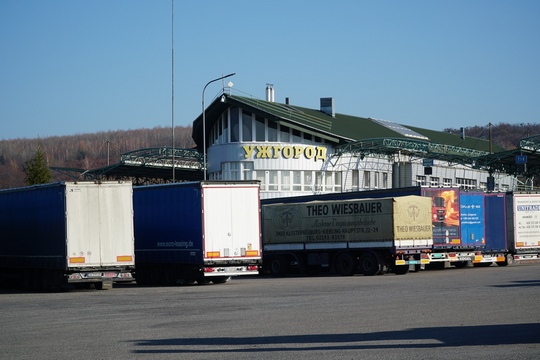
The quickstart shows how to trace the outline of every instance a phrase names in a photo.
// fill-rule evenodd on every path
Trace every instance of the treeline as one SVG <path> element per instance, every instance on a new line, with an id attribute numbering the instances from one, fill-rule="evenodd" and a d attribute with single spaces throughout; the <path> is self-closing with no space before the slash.
<path id="1" fill-rule="evenodd" d="M 114 164 L 119 162 L 121 154 L 138 149 L 154 147 L 170 147 L 172 143 L 172 135 L 171 128 L 157 127 L 152 129 L 122 130 L 67 136 L 58 136 L 45 138 L 0 140 L 0 188 L 8 188 L 24 186 L 25 175 L 23 169 L 24 163 L 35 156 L 39 145 L 46 156 L 49 167 L 71 168 L 88 170 Z M 491 126 L 491 137 L 494 144 L 507 149 L 512 149 L 519 146 L 519 141 L 523 138 L 540 134 L 540 124 L 513 124 L 501 123 Z M 175 127 L 175 148 L 193 148 L 195 144 L 192 139 L 192 126 L 185 127 Z M 489 139 L 489 126 L 473 126 L 465 128 L 465 136 L 478 138 Z M 64 173 L 53 171 L 53 181 L 70 180 L 69 176 Z M 459 134 L 461 129 L 448 128 L 443 131 Z"/>
<path id="2" fill-rule="evenodd" d="M 540 124 L 533 123 L 515 124 L 501 123 L 496 125 L 491 125 L 491 136 L 493 144 L 497 145 L 505 149 L 509 150 L 517 148 L 521 139 L 540 134 Z M 488 125 L 484 126 L 473 126 L 465 128 L 465 136 L 489 140 L 490 135 L 489 134 L 490 130 Z M 461 129 L 447 128 L 443 131 L 457 134 L 461 134 Z"/>
<path id="3" fill-rule="evenodd" d="M 67 136 L 59 136 L 31 139 L 0 140 L 0 188 L 8 188 L 24 186 L 25 175 L 23 169 L 24 163 L 35 156 L 38 145 L 45 154 L 49 167 L 58 167 L 88 170 L 114 164 L 119 162 L 121 154 L 138 149 L 156 147 L 172 147 L 172 133 L 171 128 L 157 127 L 150 129 L 126 130 L 113 131 Z M 193 127 L 175 127 L 175 148 L 193 148 L 195 144 L 191 136 Z M 74 180 L 62 172 L 52 171 L 53 181 Z"/>

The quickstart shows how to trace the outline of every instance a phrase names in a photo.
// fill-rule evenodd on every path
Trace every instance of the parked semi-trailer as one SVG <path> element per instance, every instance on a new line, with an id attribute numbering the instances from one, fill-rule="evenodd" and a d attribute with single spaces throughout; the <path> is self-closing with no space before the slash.
<path id="1" fill-rule="evenodd" d="M 231 276 L 257 274 L 261 263 L 260 198 L 260 186 L 258 181 L 203 181 L 134 187 L 135 248 L 136 260 L 135 278 L 140 285 L 169 285 L 195 282 L 204 283 L 208 282 L 225 283 Z"/>
<path id="2" fill-rule="evenodd" d="M 21 280 L 30 290 L 56 290 L 68 288 L 70 284 L 83 285 L 93 284 L 99 289 L 111 287 L 113 280 L 132 280 L 131 273 L 134 263 L 134 253 L 132 187 L 131 183 L 113 182 L 64 182 L 13 189 L 0 190 L 0 277 Z"/>
<path id="3" fill-rule="evenodd" d="M 540 260 L 540 193 L 510 192 L 508 193 L 487 193 L 483 194 L 485 210 L 485 243 L 480 254 L 475 257 L 474 264 L 478 266 L 496 264 L 502 266 L 518 261 L 533 260 Z"/>
<path id="4" fill-rule="evenodd" d="M 461 189 L 454 187 L 418 187 L 411 187 L 337 193 L 269 199 L 262 200 L 262 204 L 301 202 L 320 200 L 335 200 L 360 199 L 374 197 L 397 197 L 410 195 L 423 196 L 431 199 L 430 212 L 433 229 L 433 245 L 432 250 L 429 254 L 429 268 L 442 268 L 449 266 L 463 267 L 472 262 L 480 251 L 476 249 L 476 244 L 472 244 L 469 240 L 462 241 L 460 218 L 460 199 Z"/>
<path id="5" fill-rule="evenodd" d="M 272 274 L 280 276 L 288 273 L 292 266 L 308 272 L 324 269 L 346 275 L 360 274 L 369 275 L 383 274 L 389 270 L 399 274 L 406 274 L 412 264 L 418 266 L 428 262 L 428 256 L 433 244 L 431 214 L 431 200 L 421 196 L 392 197 L 346 200 L 328 200 L 292 203 L 275 203 L 262 206 L 263 229 L 264 265 Z"/>
<path id="6" fill-rule="evenodd" d="M 515 261 L 530 260 L 536 260 L 540 259 L 540 193 L 513 192 L 507 194 L 507 204 L 508 248 L 511 255 L 511 260 Z"/>
<path id="7" fill-rule="evenodd" d="M 499 265 L 508 265 L 507 255 L 513 260 L 513 255 L 510 254 L 508 246 L 508 231 L 506 209 L 507 193 L 483 193 L 484 209 L 485 240 L 480 254 L 477 254 L 473 262 L 475 266 L 488 266 L 495 262 Z"/>

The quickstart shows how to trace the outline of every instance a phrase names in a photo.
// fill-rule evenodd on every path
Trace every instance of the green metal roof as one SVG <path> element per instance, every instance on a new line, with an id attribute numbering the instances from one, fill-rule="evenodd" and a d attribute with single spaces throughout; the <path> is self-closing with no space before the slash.
<path id="1" fill-rule="evenodd" d="M 304 131 L 310 132 L 339 144 L 344 144 L 371 139 L 379 139 L 383 138 L 409 140 L 414 141 L 423 140 L 429 143 L 443 144 L 480 152 L 489 152 L 489 141 L 484 139 L 472 138 L 461 139 L 459 135 L 425 129 L 389 122 L 390 125 L 397 125 L 412 132 L 422 135 L 423 139 L 413 136 L 408 136 L 387 126 L 381 125 L 381 120 L 359 117 L 336 113 L 334 117 L 321 111 L 292 105 L 273 102 L 242 96 L 224 94 L 208 107 L 205 114 L 207 131 L 211 128 L 222 112 L 231 106 L 236 106 L 267 118 L 273 121 Z M 202 142 L 200 127 L 202 121 L 202 114 L 193 122 L 193 138 L 199 146 Z M 503 149 L 498 148 L 493 151 Z"/>
<path id="2" fill-rule="evenodd" d="M 235 106 L 289 127 L 321 137 L 335 143 L 337 157 L 345 153 L 389 155 L 399 152 L 421 158 L 431 158 L 469 165 L 476 168 L 506 172 L 510 174 L 524 173 L 522 167 L 515 165 L 515 154 L 526 152 L 536 165 L 540 147 L 540 136 L 530 138 L 523 143 L 527 148 L 508 151 L 493 144 L 487 139 L 468 137 L 462 139 L 459 135 L 400 124 L 377 119 L 353 116 L 337 113 L 333 116 L 316 109 L 311 109 L 298 106 L 267 101 L 250 97 L 229 94 L 225 93 L 212 102 L 205 112 L 207 136 L 213 125 L 227 108 Z M 193 123 L 193 138 L 199 148 L 202 148 L 202 113 Z M 540 173 L 538 166 L 529 166 L 526 173 Z"/>

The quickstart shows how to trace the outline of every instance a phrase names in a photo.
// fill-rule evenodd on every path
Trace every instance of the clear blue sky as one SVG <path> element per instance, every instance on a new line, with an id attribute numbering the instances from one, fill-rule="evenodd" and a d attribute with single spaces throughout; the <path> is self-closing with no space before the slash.
<path id="1" fill-rule="evenodd" d="M 451 127 L 507 123 L 536 123 L 540 121 L 540 1 L 534 0 L 438 0 L 360 1 L 279 0 L 271 1 L 233 0 L 226 1 L 174 0 L 174 121 L 176 125 L 190 125 L 201 112 L 201 90 L 209 80 L 233 72 L 234 89 L 264 100 L 266 83 L 274 84 L 276 102 L 284 102 L 287 96 L 293 105 L 318 109 L 320 97 L 334 97 L 337 112 L 357 116 L 378 118 L 435 130 Z M 107 131 L 171 126 L 171 7 L 171 0 L 0 0 L 0 139 L 45 137 Z M 206 89 L 206 106 L 219 93 L 221 85 L 218 81 Z"/>

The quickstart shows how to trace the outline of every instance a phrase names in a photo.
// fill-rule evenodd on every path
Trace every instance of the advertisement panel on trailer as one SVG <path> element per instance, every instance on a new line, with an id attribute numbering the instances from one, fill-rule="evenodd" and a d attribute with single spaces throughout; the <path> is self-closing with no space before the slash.
<path id="1" fill-rule="evenodd" d="M 461 233 L 462 245 L 467 246 L 473 246 L 479 248 L 485 246 L 485 227 L 484 214 L 485 210 L 484 203 L 484 194 L 477 192 L 461 192 L 460 197 L 460 211 Z"/>
<path id="2" fill-rule="evenodd" d="M 458 188 L 422 188 L 423 196 L 431 197 L 432 203 L 432 210 L 431 212 L 433 228 L 433 239 L 435 247 L 449 247 L 461 245 L 460 228 L 460 203 L 459 194 L 460 192 Z"/>

